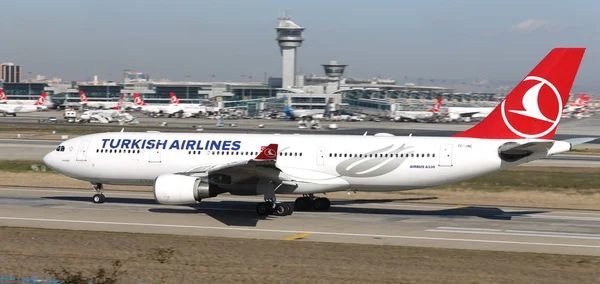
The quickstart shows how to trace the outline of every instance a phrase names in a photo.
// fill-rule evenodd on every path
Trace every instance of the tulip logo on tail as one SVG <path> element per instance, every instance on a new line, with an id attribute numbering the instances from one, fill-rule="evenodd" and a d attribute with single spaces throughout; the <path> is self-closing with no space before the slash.
<path id="1" fill-rule="evenodd" d="M 538 138 L 544 136 L 554 130 L 557 126 L 561 117 L 563 108 L 561 95 L 553 84 L 547 80 L 543 78 L 535 76 L 528 76 L 522 81 L 535 81 L 539 82 L 528 89 L 523 96 L 521 102 L 514 100 L 508 100 L 508 98 L 502 102 L 501 107 L 502 118 L 506 126 L 515 134 L 523 138 Z M 526 125 L 531 124 L 539 125 L 537 133 L 529 133 L 520 130 L 514 125 Z M 540 108 L 538 100 L 550 102 L 555 102 L 555 106 L 548 108 L 543 113 Z M 524 117 L 530 121 L 523 122 Z M 513 120 L 519 120 L 518 124 Z M 511 119 L 514 122 L 511 125 Z M 522 103 L 522 107 L 518 106 Z"/>
<path id="2" fill-rule="evenodd" d="M 46 96 L 46 92 L 43 92 L 38 99 L 34 105 L 43 105 L 45 102 Z"/>
<path id="3" fill-rule="evenodd" d="M 272 159 L 276 158 L 276 153 L 273 149 L 269 148 L 265 150 L 264 153 L 266 157 Z"/>
<path id="4" fill-rule="evenodd" d="M 337 165 L 336 170 L 340 175 L 350 177 L 358 177 L 362 178 L 375 177 L 387 174 L 395 170 L 407 160 L 409 154 L 415 152 L 413 151 L 402 152 L 413 147 L 406 147 L 404 144 L 394 150 L 394 144 L 365 154 L 361 157 L 354 157 L 346 160 Z M 403 157 L 396 157 L 396 155 L 401 153 L 404 154 Z"/>

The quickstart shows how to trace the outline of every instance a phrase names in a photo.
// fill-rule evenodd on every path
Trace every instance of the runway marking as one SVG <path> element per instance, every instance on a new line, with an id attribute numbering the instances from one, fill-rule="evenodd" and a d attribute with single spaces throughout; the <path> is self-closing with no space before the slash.
<path id="1" fill-rule="evenodd" d="M 570 220 L 587 221 L 591 221 L 600 222 L 600 218 L 590 217 L 567 216 L 550 215 L 521 215 L 524 217 L 534 218 L 543 219 L 555 219 Z"/>
<path id="2" fill-rule="evenodd" d="M 600 240 L 600 235 L 589 234 L 581 233 L 569 233 L 553 232 L 531 231 L 507 230 L 496 231 L 492 230 L 487 231 L 485 230 L 476 230 L 470 229 L 466 230 L 462 229 L 428 229 L 427 232 L 438 232 L 453 233 L 470 234 L 493 235 L 521 236 L 536 237 L 561 238 L 581 239 Z"/>
<path id="3" fill-rule="evenodd" d="M 288 241 L 299 239 L 302 239 L 308 236 L 312 235 L 312 233 L 303 233 L 295 235 L 282 239 Z"/>
<path id="4" fill-rule="evenodd" d="M 531 245 L 544 246 L 575 247 L 584 248 L 600 248 L 600 245 L 567 244 L 561 243 L 529 242 L 507 241 L 459 238 L 432 237 L 397 235 L 364 234 L 360 233 L 322 232 L 318 231 L 306 232 L 294 230 L 261 229 L 255 228 L 223 227 L 185 225 L 163 224 L 141 223 L 103 221 L 75 220 L 33 218 L 10 217 L 0 217 L 0 220 L 27 221 L 36 222 L 72 223 L 81 224 L 112 225 L 129 226 L 152 227 L 180 228 L 212 230 L 233 231 L 260 232 L 285 233 L 291 234 L 310 233 L 316 235 L 335 236 L 379 238 L 410 239 L 422 240 L 445 241 L 483 243 L 510 244 L 533 246 Z"/>

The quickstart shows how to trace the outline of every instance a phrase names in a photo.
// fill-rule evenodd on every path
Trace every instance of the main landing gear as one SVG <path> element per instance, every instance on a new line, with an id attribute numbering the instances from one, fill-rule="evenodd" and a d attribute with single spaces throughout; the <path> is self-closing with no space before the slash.
<path id="1" fill-rule="evenodd" d="M 269 201 L 265 201 L 265 202 L 258 203 L 256 207 L 257 214 L 263 216 L 271 215 L 272 214 L 278 216 L 285 216 L 290 215 L 293 213 L 294 209 L 293 205 L 286 203 L 274 203 Z"/>
<path id="2" fill-rule="evenodd" d="M 103 186 L 101 183 L 97 183 L 93 182 L 91 183 L 93 188 L 96 193 L 93 197 L 93 202 L 98 204 L 100 203 L 104 203 L 105 199 L 105 197 L 103 194 Z"/>
<path id="3" fill-rule="evenodd" d="M 309 194 L 302 197 L 297 198 L 294 205 L 296 210 L 301 211 L 307 211 L 311 209 L 318 211 L 325 211 L 329 209 L 331 205 L 330 199 L 323 197 L 316 197 L 312 194 Z"/>
<path id="4" fill-rule="evenodd" d="M 264 216 L 271 215 L 282 216 L 291 215 L 295 210 L 302 211 L 308 211 L 312 209 L 316 211 L 326 211 L 330 208 L 331 204 L 330 199 L 323 197 L 316 197 L 312 194 L 308 194 L 303 196 L 296 199 L 294 204 L 280 203 L 276 203 L 274 196 L 269 197 L 265 197 L 265 202 L 258 203 L 256 207 L 256 211 L 258 215 Z"/>

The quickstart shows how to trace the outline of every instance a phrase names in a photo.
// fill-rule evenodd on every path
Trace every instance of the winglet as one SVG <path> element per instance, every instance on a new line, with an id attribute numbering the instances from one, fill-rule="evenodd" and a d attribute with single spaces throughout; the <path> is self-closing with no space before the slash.
<path id="1" fill-rule="evenodd" d="M 265 147 L 261 147 L 261 151 L 257 157 L 256 156 L 255 160 L 276 160 L 278 155 L 278 144 L 269 144 L 269 145 Z"/>

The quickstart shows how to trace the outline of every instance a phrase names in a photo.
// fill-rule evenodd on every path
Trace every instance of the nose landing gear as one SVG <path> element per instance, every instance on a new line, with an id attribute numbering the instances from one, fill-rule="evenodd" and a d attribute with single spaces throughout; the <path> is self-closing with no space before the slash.
<path id="1" fill-rule="evenodd" d="M 103 185 L 100 183 L 93 182 L 91 183 L 93 188 L 96 193 L 93 197 L 93 202 L 97 204 L 100 204 L 105 202 L 105 197 L 103 193 Z"/>

